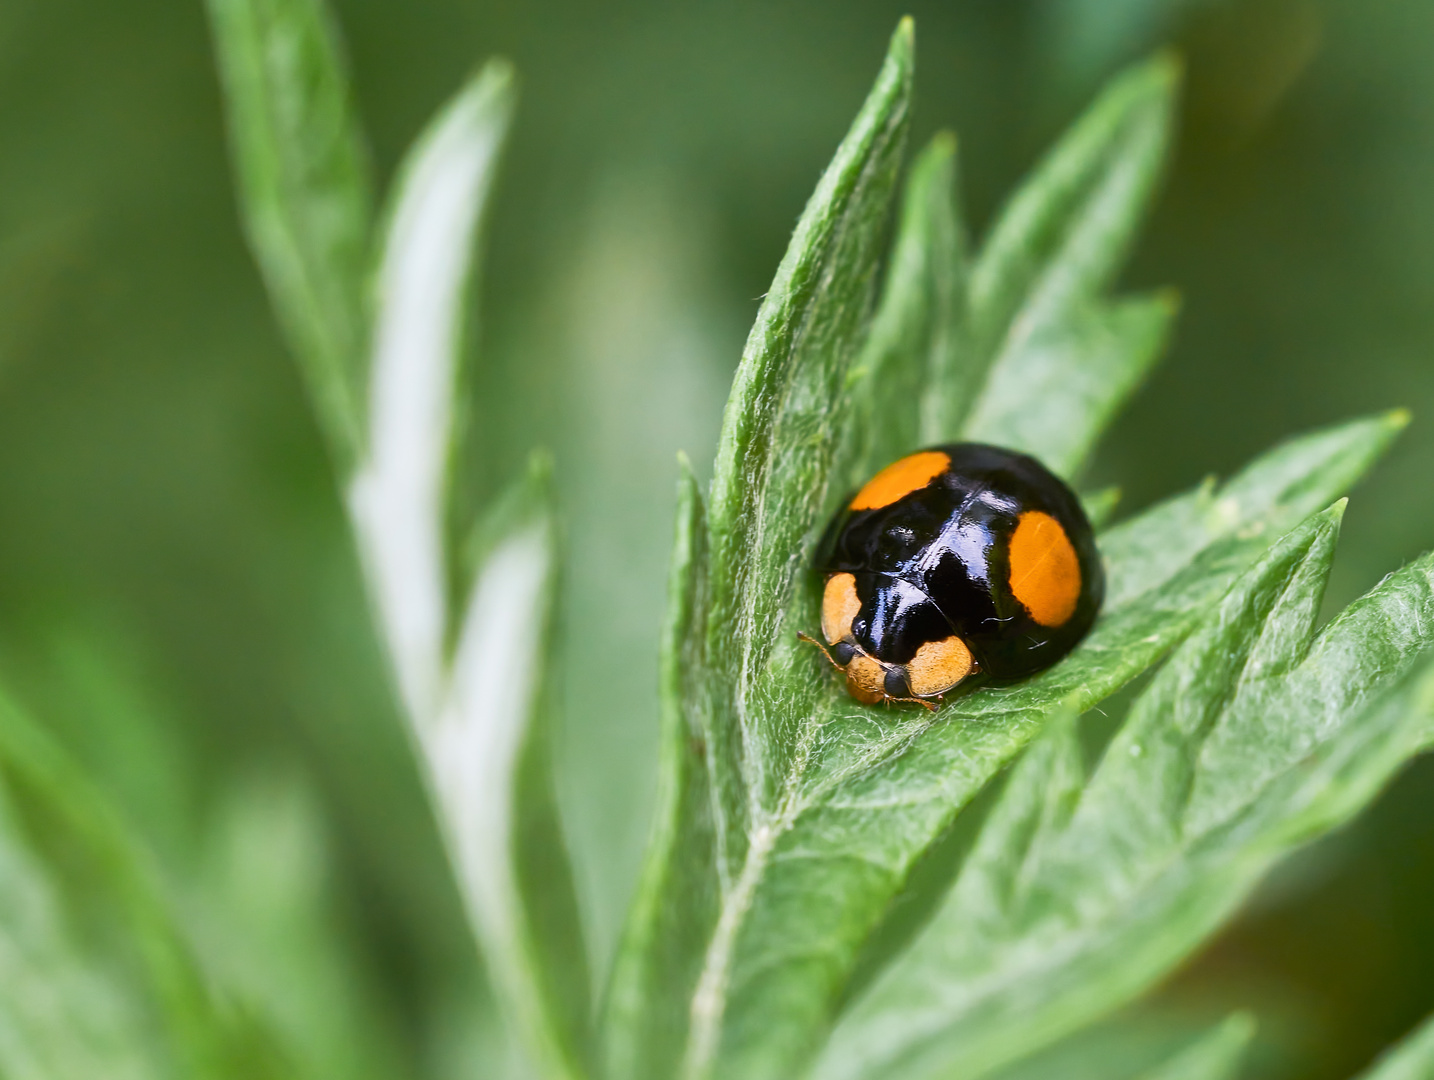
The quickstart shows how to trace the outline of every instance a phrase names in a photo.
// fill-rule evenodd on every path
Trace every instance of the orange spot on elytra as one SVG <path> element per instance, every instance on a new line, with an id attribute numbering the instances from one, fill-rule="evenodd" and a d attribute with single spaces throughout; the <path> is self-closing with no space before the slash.
<path id="1" fill-rule="evenodd" d="M 1062 526 L 1052 516 L 1040 511 L 1027 511 L 1020 516 L 1009 543 L 1010 585 L 1012 592 L 1036 622 L 1043 626 L 1054 627 L 1064 624 L 1075 612 L 1081 589 L 1081 574 L 1077 556 Z"/>
<path id="2" fill-rule="evenodd" d="M 903 458 L 884 468 L 863 486 L 849 504 L 849 510 L 869 510 L 887 506 L 908 494 L 926 486 L 950 465 L 950 457 L 942 451 L 922 451 Z"/>

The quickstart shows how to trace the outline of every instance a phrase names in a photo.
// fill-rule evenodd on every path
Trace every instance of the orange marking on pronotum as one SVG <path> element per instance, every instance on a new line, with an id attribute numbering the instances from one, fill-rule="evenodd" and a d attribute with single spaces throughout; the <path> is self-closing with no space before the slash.
<path id="1" fill-rule="evenodd" d="M 848 505 L 850 510 L 864 510 L 877 509 L 891 504 L 910 493 L 925 487 L 937 476 L 950 466 L 950 458 L 946 453 L 939 451 L 922 451 L 903 458 L 883 469 L 864 485 Z"/>
<path id="2" fill-rule="evenodd" d="M 944 639 L 923 643 L 906 667 L 907 680 L 913 694 L 923 697 L 937 695 L 953 687 L 971 674 L 975 665 L 970 651 L 960 637 L 954 635 Z"/>
<path id="3" fill-rule="evenodd" d="M 859 701 L 868 704 L 875 704 L 888 697 L 884 687 L 885 667 L 874 659 L 859 652 L 851 660 L 845 669 L 849 693 Z"/>
<path id="4" fill-rule="evenodd" d="M 1054 627 L 1064 624 L 1074 614 L 1081 591 L 1081 574 L 1077 555 L 1063 527 L 1052 516 L 1040 511 L 1027 511 L 1021 515 L 1009 543 L 1010 585 L 1013 595 L 1041 626 Z"/>
<path id="5" fill-rule="evenodd" d="M 838 573 L 831 576 L 825 584 L 821 613 L 822 632 L 828 644 L 834 644 L 850 636 L 852 623 L 861 608 L 861 602 L 857 594 L 855 577 L 850 573 Z"/>

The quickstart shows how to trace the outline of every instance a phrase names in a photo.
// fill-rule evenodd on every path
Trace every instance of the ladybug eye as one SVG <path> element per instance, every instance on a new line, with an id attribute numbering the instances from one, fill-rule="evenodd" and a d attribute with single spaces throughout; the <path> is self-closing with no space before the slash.
<path id="1" fill-rule="evenodd" d="M 887 669 L 884 678 L 884 690 L 887 695 L 894 698 L 905 698 L 911 696 L 904 674 L 898 669 Z"/>
<path id="2" fill-rule="evenodd" d="M 844 667 L 848 665 L 856 654 L 856 650 L 855 646 L 848 642 L 839 642 L 832 646 L 831 651 L 834 659 L 839 665 Z"/>

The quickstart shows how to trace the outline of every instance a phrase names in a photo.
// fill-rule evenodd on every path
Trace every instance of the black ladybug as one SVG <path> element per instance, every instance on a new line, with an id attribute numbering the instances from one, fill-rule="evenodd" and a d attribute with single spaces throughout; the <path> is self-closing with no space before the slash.
<path id="1" fill-rule="evenodd" d="M 1032 457 L 993 446 L 967 443 L 937 446 L 901 458 L 868 481 L 835 516 L 822 543 L 817 569 L 825 576 L 821 623 L 830 658 L 845 674 L 850 693 L 860 701 L 915 700 L 926 705 L 974 674 L 996 684 L 1018 681 L 1048 667 L 1069 652 L 1091 627 L 1103 599 L 1104 577 L 1091 526 L 1072 490 Z"/>

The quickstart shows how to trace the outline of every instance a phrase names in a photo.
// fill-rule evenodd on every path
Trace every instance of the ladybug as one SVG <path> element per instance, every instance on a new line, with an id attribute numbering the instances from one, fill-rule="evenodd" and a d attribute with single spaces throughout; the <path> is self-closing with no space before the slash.
<path id="1" fill-rule="evenodd" d="M 971 676 L 996 685 L 1018 681 L 1046 668 L 1070 652 L 1091 627 L 1103 599 L 1104 577 L 1090 524 L 1072 490 L 1032 457 L 989 445 L 962 442 L 933 447 L 908 455 L 875 474 L 834 517 L 820 546 L 817 568 L 825 578 L 820 626 L 830 661 L 844 673 L 850 694 L 861 702 L 914 701 L 927 706 Z"/>

